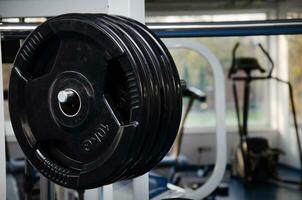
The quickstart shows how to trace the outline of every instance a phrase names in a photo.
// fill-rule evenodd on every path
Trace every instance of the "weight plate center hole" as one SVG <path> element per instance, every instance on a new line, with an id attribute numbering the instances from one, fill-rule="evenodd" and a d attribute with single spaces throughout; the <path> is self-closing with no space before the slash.
<path id="1" fill-rule="evenodd" d="M 68 88 L 63 90 L 62 90 L 58 93 L 57 97 L 59 105 L 59 107 L 62 113 L 68 117 L 72 117 L 76 116 L 79 112 L 81 108 L 81 99 L 78 93 L 75 90 Z"/>

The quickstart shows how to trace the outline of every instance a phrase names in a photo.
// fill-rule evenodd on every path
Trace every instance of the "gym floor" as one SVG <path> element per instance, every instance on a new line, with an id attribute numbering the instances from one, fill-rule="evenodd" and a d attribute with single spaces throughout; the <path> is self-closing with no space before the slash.
<path id="1" fill-rule="evenodd" d="M 227 183 L 229 187 L 229 196 L 223 197 L 217 196 L 216 199 L 219 200 L 267 200 L 271 199 L 278 200 L 302 200 L 302 190 L 297 187 L 292 186 L 285 184 L 281 185 L 276 183 L 259 183 L 248 186 L 244 186 L 240 180 L 232 178 Z M 279 174 L 283 177 L 291 178 L 297 180 L 300 176 L 298 171 L 284 167 L 280 167 Z"/>

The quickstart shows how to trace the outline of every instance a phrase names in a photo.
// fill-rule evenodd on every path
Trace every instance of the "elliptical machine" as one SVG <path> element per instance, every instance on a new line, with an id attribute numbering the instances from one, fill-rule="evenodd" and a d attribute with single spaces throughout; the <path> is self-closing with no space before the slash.
<path id="1" fill-rule="evenodd" d="M 260 182 L 267 181 L 271 179 L 286 183 L 302 186 L 302 169 L 301 172 L 299 181 L 291 180 L 279 177 L 277 169 L 279 156 L 284 153 L 282 150 L 271 147 L 267 139 L 263 137 L 251 137 L 248 133 L 248 123 L 250 88 L 250 83 L 256 81 L 273 80 L 288 85 L 289 93 L 296 137 L 299 153 L 300 165 L 302 168 L 302 151 L 296 116 L 295 104 L 294 103 L 292 86 L 290 82 L 282 80 L 272 75 L 274 67 L 274 63 L 267 51 L 263 47 L 260 43 L 259 46 L 263 53 L 267 58 L 271 65 L 270 69 L 266 73 L 266 69 L 262 68 L 256 58 L 250 57 L 236 57 L 236 52 L 239 46 L 239 42 L 233 47 L 232 58 L 232 64 L 227 77 L 232 81 L 233 93 L 238 124 L 240 142 L 237 150 L 232 168 L 233 174 L 234 175 L 243 179 L 245 183 Z M 244 86 L 242 118 L 241 117 L 236 82 L 243 82 Z M 261 76 L 253 76 L 252 72 L 260 72 Z M 240 74 L 236 74 L 242 71 L 244 75 Z"/>

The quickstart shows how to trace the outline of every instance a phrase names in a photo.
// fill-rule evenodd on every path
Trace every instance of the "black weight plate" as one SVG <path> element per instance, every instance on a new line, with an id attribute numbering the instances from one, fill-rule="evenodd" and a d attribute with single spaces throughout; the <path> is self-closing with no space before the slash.
<path id="1" fill-rule="evenodd" d="M 112 179 L 115 177 L 116 171 L 117 169 L 124 168 L 125 162 L 128 162 L 129 158 L 131 158 L 132 152 L 130 149 L 135 149 L 135 146 L 132 144 L 136 141 L 134 137 L 131 141 L 129 136 L 128 144 L 129 143 L 131 143 L 131 145 L 128 150 L 128 155 L 126 151 L 124 152 L 123 153 L 124 162 L 120 162 L 119 168 L 117 165 L 115 168 L 113 175 L 107 176 L 110 177 L 106 179 L 106 184 L 107 183 L 112 183 Z M 142 88 L 144 89 L 145 87 L 143 83 L 147 82 L 141 79 L 140 78 L 141 85 L 142 83 Z M 138 69 L 138 73 L 140 77 L 141 78 L 142 78 L 142 76 Z M 116 32 L 117 36 L 121 37 L 120 36 L 119 33 Z M 143 127 L 143 125 L 144 124 L 140 123 L 140 126 Z M 133 78 L 129 77 L 128 77 L 130 81 Z M 99 21 L 95 21 L 99 26 L 100 24 L 97 22 Z M 150 111 L 146 110 L 142 112 L 148 112 Z M 131 133 L 133 138 L 134 134 L 134 133 Z M 146 91 L 149 91 L 148 87 L 146 90 Z M 131 49 L 128 51 L 131 53 Z M 147 102 L 147 100 L 143 100 L 146 102 Z M 112 30 L 112 27 L 109 28 Z M 145 95 L 143 94 L 143 96 L 147 96 Z M 144 92 L 145 90 L 143 90 L 144 93 L 146 92 Z M 130 54 L 128 55 L 129 57 L 130 55 Z M 146 116 L 143 117 L 146 118 Z M 104 184 L 105 182 L 105 181 L 103 182 Z M 85 17 L 87 16 L 86 14 Z M 102 24 L 100 25 L 102 26 Z M 134 57 L 133 59 L 135 59 Z M 131 84 L 130 85 L 131 87 Z M 133 90 L 133 87 L 132 88 Z"/>
<path id="2" fill-rule="evenodd" d="M 134 175 L 135 176 L 142 174 L 148 171 L 158 162 L 158 158 L 162 156 L 160 155 L 165 155 L 166 153 L 164 150 L 165 146 L 166 147 L 169 135 L 168 136 L 169 128 L 168 124 L 169 125 L 171 118 L 173 114 L 170 109 L 173 107 L 173 101 L 175 101 L 172 94 L 171 93 L 172 85 L 171 87 L 172 78 L 170 74 L 167 74 L 167 72 L 165 69 L 164 71 L 166 63 L 165 63 L 161 60 L 162 54 L 159 53 L 157 49 L 156 44 L 154 46 L 154 42 L 150 41 L 150 38 L 143 33 L 145 32 L 142 32 L 142 36 L 143 34 L 150 45 L 151 46 L 153 46 L 153 49 L 157 56 L 160 60 L 161 61 L 161 65 L 162 73 L 165 78 L 166 82 L 165 84 L 167 87 L 166 93 L 170 94 L 166 97 L 165 97 L 169 105 L 165 105 L 161 106 L 166 108 L 162 111 L 164 116 L 161 122 L 161 128 L 158 132 L 160 133 L 160 137 L 158 139 L 157 144 L 153 150 L 153 157 L 150 157 L 150 159 L 145 160 L 144 166 L 143 164 L 140 169 L 139 172 Z"/>
<path id="3" fill-rule="evenodd" d="M 166 124 L 169 120 L 171 116 L 170 108 L 173 104 L 172 103 L 173 99 L 169 99 L 172 97 L 169 93 L 169 84 L 168 82 L 170 77 L 162 70 L 164 68 L 163 64 L 156 58 L 159 57 L 156 47 L 154 47 L 154 43 L 149 38 L 145 36 L 146 34 L 142 31 L 134 26 L 133 23 L 128 21 L 123 18 L 119 18 L 125 23 L 130 26 L 134 34 L 138 35 L 139 39 L 147 49 L 149 52 L 149 54 L 156 64 L 153 65 L 154 69 L 154 73 L 157 74 L 157 81 L 159 82 L 161 90 L 160 90 L 162 102 L 161 103 L 161 109 L 159 125 L 156 130 L 157 134 L 156 140 L 150 153 L 148 158 L 144 158 L 141 163 L 136 170 L 132 170 L 133 174 L 131 175 L 132 177 L 137 174 L 141 171 L 145 171 L 145 170 L 149 171 L 155 165 L 148 165 L 149 160 L 157 160 L 158 155 L 166 144 L 167 137 L 167 133 Z M 146 164 L 148 169 L 141 168 L 146 167 Z"/>
<path id="4" fill-rule="evenodd" d="M 148 169 L 150 169 L 150 166 L 152 165 L 147 165 Z M 161 141 L 165 141 L 163 137 L 161 139 L 163 140 Z M 174 100 L 171 102 L 175 102 L 175 100 Z M 163 153 L 164 156 L 166 153 Z M 175 134 L 174 132 L 174 136 L 175 138 Z M 167 148 L 166 146 L 165 148 Z M 160 56 L 159 55 L 159 57 L 160 57 Z M 173 99 L 174 99 L 174 98 L 173 97 Z M 173 139 L 174 141 L 174 138 Z M 158 159 L 158 158 L 157 157 L 157 159 Z"/>
<path id="5" fill-rule="evenodd" d="M 164 144 L 164 149 L 161 150 L 161 155 L 158 155 L 157 160 L 149 163 L 145 166 L 145 170 L 141 171 L 138 175 L 143 174 L 147 172 L 149 167 L 159 162 L 166 154 L 170 149 L 175 139 L 181 118 L 182 106 L 182 100 L 181 87 L 178 73 L 172 57 L 171 56 L 168 50 L 162 42 L 162 41 L 155 36 L 149 29 L 145 28 L 145 25 L 131 19 L 126 19 L 130 21 L 139 28 L 147 34 L 160 50 L 162 60 L 166 63 L 163 68 L 163 69 L 167 71 L 169 76 L 172 80 L 171 88 L 172 93 L 171 95 L 173 99 L 171 101 L 173 105 L 172 108 L 172 118 L 168 126 L 168 132 L 169 136 L 167 141 L 165 146 Z"/>
<path id="6" fill-rule="evenodd" d="M 138 130 L 139 136 L 137 137 L 144 138 L 144 136 L 142 136 L 142 133 L 146 132 L 143 130 L 139 131 Z M 135 151 L 132 151 L 136 153 L 138 152 L 136 147 L 137 146 L 133 145 L 134 148 L 132 149 Z M 108 183 L 112 182 L 112 180 L 115 176 L 111 177 L 110 178 L 109 180 L 108 178 Z M 145 93 L 151 94 L 153 93 L 149 93 L 153 91 L 149 89 L 145 90 L 148 91 Z M 129 162 L 131 165 L 131 157 L 129 154 L 128 158 L 129 156 Z M 120 168 L 121 170 L 126 169 L 127 171 L 127 168 L 125 168 L 124 164 L 123 167 Z M 115 174 L 117 174 L 117 175 L 121 172 L 118 170 L 117 169 Z M 129 46 L 130 44 L 130 46 L 133 45 L 131 43 L 127 45 Z M 95 15 L 89 15 L 93 17 Z M 123 35 L 120 35 L 120 37 L 123 37 Z M 150 113 L 150 111 L 145 112 L 148 113 Z M 106 21 L 104 22 L 103 20 L 103 23 L 106 23 Z M 138 144 L 142 144 L 140 143 L 142 142 L 138 143 Z M 147 82 L 145 81 L 144 81 L 145 83 Z M 103 15 L 106 16 L 108 15 Z M 140 68 L 143 69 L 145 68 Z M 145 72 L 144 74 L 146 74 Z M 134 142 L 136 142 L 135 140 Z M 145 149 L 145 146 L 144 147 Z"/>
<path id="7" fill-rule="evenodd" d="M 134 78 L 132 83 L 136 86 L 137 98 L 128 97 L 131 104 L 128 110 L 131 114 L 129 121 L 134 121 L 139 123 L 141 118 L 140 109 L 142 101 L 142 90 L 137 72 L 131 68 L 136 64 L 128 56 L 126 50 L 122 48 L 120 43 L 113 38 L 114 33 L 104 27 L 95 26 L 92 22 L 78 19 L 74 19 L 74 15 L 64 15 L 50 20 L 38 27 L 26 40 L 17 55 L 11 77 L 10 85 L 9 102 L 11 118 L 16 137 L 23 151 L 32 164 L 45 176 L 56 183 L 71 188 L 90 188 L 103 185 L 102 181 L 127 159 L 124 155 L 131 146 L 130 141 L 137 124 L 129 125 L 124 118 L 125 111 L 115 105 L 114 97 L 109 95 L 108 100 L 103 88 L 106 84 L 104 75 L 112 62 L 121 68 L 120 78 L 125 79 L 124 75 L 131 74 Z M 53 104 L 53 93 L 58 90 L 64 89 L 72 87 L 85 103 L 81 109 L 87 109 L 80 116 L 65 118 L 56 114 L 57 110 Z M 128 81 L 122 83 L 128 86 Z"/>
<path id="8" fill-rule="evenodd" d="M 143 131 L 144 125 L 147 118 L 144 115 L 144 117 L 139 124 L 138 129 L 134 132 L 132 134 L 132 140 L 129 139 L 128 143 L 132 145 L 128 148 L 128 153 L 124 151 L 123 156 L 128 159 L 124 159 L 124 162 L 120 162 L 119 166 L 116 167 L 112 174 L 108 175 L 107 179 L 102 181 L 105 184 L 109 184 L 113 182 L 119 174 L 119 170 L 124 169 L 126 164 L 124 163 L 127 163 L 132 160 L 133 154 L 133 152 L 136 152 L 136 147 L 134 144 L 138 139 L 135 133 Z M 129 47 L 129 45 L 125 43 L 123 36 L 115 27 L 108 23 L 100 23 L 100 21 L 96 18 L 94 14 L 86 14 L 84 15 L 77 15 L 78 18 L 85 19 L 91 21 L 92 21 L 97 24 L 97 26 L 105 26 L 116 34 L 116 38 L 129 52 L 128 56 L 131 56 L 133 60 L 136 60 L 132 53 L 130 52 L 132 51 Z M 136 64 L 133 65 L 139 76 L 140 80 L 140 84 L 142 85 L 143 91 L 144 102 L 148 102 L 149 100 L 145 97 L 148 97 L 144 94 L 149 90 L 147 86 L 145 86 L 147 82 L 142 79 L 143 77 L 140 70 L 139 65 L 135 62 Z M 144 103 L 142 106 L 142 113 L 147 113 L 149 112 L 148 107 L 144 106 Z M 134 77 L 130 76 L 126 78 L 131 82 L 132 80 Z M 117 80 L 111 80 L 113 77 L 107 79 L 112 83 L 114 82 L 112 81 L 119 81 Z M 131 87 L 129 91 L 135 90 L 135 87 Z M 133 84 L 129 83 L 130 87 Z M 114 89 L 119 90 L 119 87 Z M 133 95 L 136 96 L 135 92 Z M 111 69 L 115 70 L 114 68 Z"/>
<path id="9" fill-rule="evenodd" d="M 137 46 L 143 53 L 145 57 L 149 64 L 144 67 L 149 67 L 150 73 L 150 79 L 152 79 L 156 89 L 156 98 L 152 104 L 152 111 L 151 124 L 152 124 L 151 128 L 148 128 L 148 131 L 156 134 L 155 141 L 148 140 L 148 143 L 151 143 L 151 149 L 148 153 L 144 155 L 140 155 L 135 164 L 131 166 L 130 170 L 136 172 L 145 161 L 147 159 L 153 156 L 154 149 L 156 149 L 159 137 L 161 133 L 158 131 L 161 119 L 162 112 L 161 111 L 161 104 L 162 104 L 161 100 L 165 100 L 162 93 L 164 85 L 163 84 L 163 79 L 161 75 L 159 63 L 153 53 L 151 47 L 148 47 L 148 44 L 143 41 L 143 37 L 134 29 L 126 23 L 125 24 L 124 19 L 113 16 L 106 16 L 107 18 L 111 18 L 115 21 L 119 21 L 121 25 L 126 28 L 129 34 L 136 42 Z M 127 173 L 127 177 L 132 175 Z"/>
<path id="10" fill-rule="evenodd" d="M 132 169 L 133 166 L 139 165 L 142 160 L 149 156 L 150 150 L 153 146 L 153 142 L 156 137 L 156 128 L 158 125 L 158 120 L 160 116 L 160 100 L 158 83 L 155 81 L 153 76 L 154 72 L 152 70 L 152 64 L 151 62 L 147 60 L 147 58 L 144 54 L 145 51 L 143 46 L 139 43 L 138 42 L 134 35 L 125 24 L 121 23 L 121 20 L 113 18 L 112 16 L 104 16 L 108 20 L 114 23 L 119 25 L 119 29 L 125 31 L 124 34 L 128 36 L 129 42 L 135 45 L 134 47 L 138 50 L 136 51 L 139 52 L 141 57 L 144 62 L 142 66 L 142 70 L 146 71 L 146 75 L 151 84 L 151 90 L 148 91 L 148 95 L 149 95 L 151 99 L 152 105 L 151 104 L 149 126 L 146 127 L 145 132 L 145 139 L 142 144 L 143 146 L 142 151 L 139 156 L 135 159 L 135 163 L 130 165 Z M 123 174 L 127 173 L 128 169 L 126 169 Z"/>
<path id="11" fill-rule="evenodd" d="M 141 139 L 145 140 L 146 136 L 142 134 L 144 134 L 146 133 L 145 128 L 137 132 L 137 138 L 138 140 L 133 142 L 133 153 L 139 153 L 137 144 L 142 146 L 140 147 L 144 147 L 140 144 L 142 144 Z M 141 67 L 137 69 L 139 70 L 137 71 L 141 71 L 141 77 L 145 77 L 145 81 L 141 80 L 144 82 L 142 83 L 148 84 L 148 81 L 150 81 L 147 77 L 147 73 L 145 72 L 143 67 Z M 110 28 L 117 27 L 116 30 L 123 31 L 113 23 L 107 21 L 101 18 L 103 17 L 101 16 L 100 15 L 98 20 L 102 23 L 106 23 L 108 25 L 114 26 Z M 120 37 L 122 37 L 124 42 L 129 42 L 127 43 L 126 43 L 130 50 L 131 48 L 129 47 L 133 46 L 132 42 L 127 39 L 124 38 L 124 37 L 125 31 L 121 32 Z M 148 97 L 150 93 L 151 94 L 152 90 L 151 90 L 149 85 L 146 86 L 145 95 L 143 96 Z M 150 123 L 150 119 L 148 115 L 144 118 L 146 118 L 146 123 Z M 131 157 L 129 157 L 129 163 L 131 164 L 132 161 L 134 161 L 133 156 Z M 118 174 L 121 172 L 118 170 L 116 170 L 116 174 Z M 148 110 L 147 109 L 146 114 L 150 113 L 150 110 Z M 121 168 L 121 171 L 124 171 L 124 168 Z M 151 105 L 148 105 L 148 109 L 149 107 Z M 111 181 L 111 180 L 112 179 L 108 180 Z M 91 16 L 93 16 L 92 14 Z M 141 66 L 143 66 L 142 64 Z"/>
<path id="12" fill-rule="evenodd" d="M 144 123 L 140 123 L 139 129 L 136 132 L 133 138 L 133 141 L 131 141 L 131 150 L 129 150 L 129 154 L 124 156 L 128 158 L 126 162 L 120 167 L 115 169 L 115 173 L 110 176 L 105 182 L 109 184 L 110 183 L 117 179 L 120 175 L 121 171 L 123 171 L 127 168 L 127 164 L 133 162 L 134 153 L 137 153 L 137 148 L 135 143 L 140 139 L 143 139 L 143 137 L 139 137 L 138 133 L 143 132 L 144 132 L 145 123 L 149 121 L 148 116 L 144 118 Z M 99 24 L 105 24 L 109 27 L 116 32 L 120 39 L 120 40 L 124 40 L 123 41 L 129 50 L 129 51 L 133 51 L 131 49 L 131 45 L 128 44 L 124 37 L 120 32 L 112 23 L 108 22 L 103 19 L 99 19 L 94 15 L 92 14 L 88 16 L 92 18 L 93 18 L 96 23 Z M 139 64 L 136 68 L 140 75 L 141 79 L 141 84 L 145 86 L 142 87 L 145 88 L 143 97 L 144 96 L 146 98 L 145 102 L 149 101 L 148 97 L 149 96 L 145 95 L 149 89 L 149 86 L 146 85 L 146 82 L 144 78 L 143 80 L 144 74 L 141 69 L 140 71 Z M 149 104 L 144 106 L 145 108 L 144 114 L 145 113 L 149 113 Z"/>

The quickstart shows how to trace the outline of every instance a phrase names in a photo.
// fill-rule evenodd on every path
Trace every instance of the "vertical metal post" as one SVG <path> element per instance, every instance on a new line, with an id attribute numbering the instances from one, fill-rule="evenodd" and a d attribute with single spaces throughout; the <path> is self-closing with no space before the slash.
<path id="1" fill-rule="evenodd" d="M 119 199 L 127 200 L 148 200 L 149 198 L 149 185 L 148 180 L 149 182 L 149 175 L 148 173 L 141 176 L 131 180 L 127 181 L 123 181 L 111 184 L 111 185 L 104 186 L 102 189 L 102 193 L 101 198 L 103 200 L 121 200 Z"/>
<path id="2" fill-rule="evenodd" d="M 184 125 L 188 116 L 189 112 L 191 109 L 193 105 L 195 98 L 193 97 L 192 96 L 189 100 L 188 104 L 183 115 L 182 120 L 180 126 L 181 127 L 179 131 L 175 140 L 175 148 L 173 149 L 173 153 L 175 156 L 177 161 L 178 161 L 181 150 L 182 145 L 182 141 L 184 133 Z"/>
<path id="3" fill-rule="evenodd" d="M 244 164 L 244 181 L 248 181 L 249 177 L 248 178 L 249 171 L 249 167 L 247 167 L 248 163 L 248 155 L 244 150 L 243 146 L 244 138 L 245 140 L 248 136 L 248 124 L 249 106 L 250 89 L 250 85 L 251 81 L 249 79 L 244 81 L 244 93 L 243 112 L 243 122 L 242 127 L 240 133 L 240 148 L 243 156 Z M 248 72 L 247 76 L 250 77 L 250 75 Z"/>
<path id="4" fill-rule="evenodd" d="M 249 104 L 250 88 L 250 80 L 246 80 L 248 81 L 244 81 L 244 95 L 243 112 L 243 121 L 242 132 L 242 136 L 244 137 L 248 136 L 248 120 L 249 108 Z"/>
<path id="5" fill-rule="evenodd" d="M 1 44 L 1 40 L 0 43 L 0 181 L 0 189 L 1 199 L 6 199 L 6 172 L 5 145 L 5 130 L 4 125 L 5 127 L 4 112 L 4 106 L 3 87 L 3 76 L 2 59 Z M 1 37 L 1 31 L 0 33 L 0 39 Z"/>
<path id="6" fill-rule="evenodd" d="M 148 200 L 149 198 L 149 173 L 147 173 L 139 177 L 134 179 L 133 182 L 133 188 L 134 200 Z"/>
<path id="7" fill-rule="evenodd" d="M 102 190 L 102 200 L 114 200 L 113 193 L 113 184 L 109 184 L 111 185 L 107 185 L 102 188 L 103 192 Z"/>
<path id="8" fill-rule="evenodd" d="M 33 168 L 31 164 L 26 158 L 25 160 L 25 166 L 24 179 L 23 183 L 24 185 L 23 187 L 25 195 L 25 200 L 31 200 L 32 198 L 33 182 Z"/>
<path id="9" fill-rule="evenodd" d="M 51 188 L 50 184 L 51 184 L 49 180 L 43 176 L 41 174 L 40 177 L 40 199 L 43 200 L 52 200 L 51 195 L 52 197 L 51 192 Z"/>
<path id="10" fill-rule="evenodd" d="M 295 107 L 293 91 L 292 86 L 289 81 L 287 84 L 289 88 L 289 93 L 291 105 L 292 112 L 293 116 L 294 126 L 296 131 L 296 135 L 298 148 L 299 155 L 300 167 L 300 189 L 302 186 L 302 154 L 302 147 L 300 139 L 299 130 L 298 124 L 296 116 L 296 111 Z"/>
<path id="11" fill-rule="evenodd" d="M 79 190 L 77 191 L 78 193 L 78 199 L 80 200 L 84 200 L 84 196 L 85 190 Z"/>
<path id="12" fill-rule="evenodd" d="M 233 93 L 235 105 L 236 114 L 238 123 L 238 128 L 240 135 L 240 141 L 242 144 L 242 127 L 240 113 L 240 109 L 239 105 L 238 96 L 236 82 L 234 81 L 232 81 L 233 91 Z"/>
<path id="13" fill-rule="evenodd" d="M 145 1 L 143 0 L 122 0 L 124 1 L 116 0 L 108 0 L 108 14 L 116 14 L 132 18 L 141 22 L 141 23 L 145 23 Z"/>
<path id="14" fill-rule="evenodd" d="M 97 189 L 93 189 L 85 190 L 84 198 L 87 200 L 100 200 L 103 198 L 101 198 L 103 195 L 102 196 L 103 192 L 102 188 L 95 188 Z"/>

